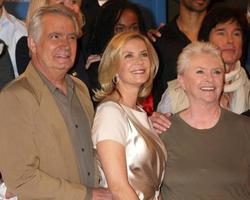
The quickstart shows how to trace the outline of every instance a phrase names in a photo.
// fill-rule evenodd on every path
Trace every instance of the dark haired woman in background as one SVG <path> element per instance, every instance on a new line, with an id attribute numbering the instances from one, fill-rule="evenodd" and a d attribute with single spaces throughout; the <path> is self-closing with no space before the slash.
<path id="1" fill-rule="evenodd" d="M 115 34 L 122 32 L 128 31 L 139 32 L 145 35 L 146 31 L 144 21 L 140 10 L 137 4 L 124 0 L 110 0 L 103 5 L 99 14 L 97 17 L 96 23 L 93 29 L 92 37 L 89 44 L 88 43 L 87 48 L 91 55 L 89 57 L 86 66 L 90 81 L 90 89 L 93 90 L 99 88 L 98 77 L 98 68 L 100 59 L 103 52 L 107 44 Z"/>

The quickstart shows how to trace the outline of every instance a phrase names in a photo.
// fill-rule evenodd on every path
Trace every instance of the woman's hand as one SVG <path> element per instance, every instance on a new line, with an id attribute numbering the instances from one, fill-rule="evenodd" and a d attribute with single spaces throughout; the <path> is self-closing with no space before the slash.
<path id="1" fill-rule="evenodd" d="M 96 55 L 92 55 L 88 56 L 87 61 L 85 67 L 85 69 L 89 69 L 89 68 L 92 63 L 97 62 L 101 60 L 101 55 L 95 54 Z"/>
<path id="2" fill-rule="evenodd" d="M 165 131 L 171 126 L 171 122 L 170 122 L 169 118 L 171 115 L 171 113 L 163 113 L 165 114 L 158 112 L 153 112 L 153 113 L 149 118 L 155 130 L 158 134 L 160 134 Z"/>
<path id="3" fill-rule="evenodd" d="M 7 199 L 9 199 L 14 197 L 17 196 L 9 192 L 6 192 L 5 197 Z"/>
<path id="4" fill-rule="evenodd" d="M 112 195 L 110 191 L 108 189 L 104 188 L 94 188 L 96 189 L 92 189 L 92 200 L 112 200 Z"/>
<path id="5" fill-rule="evenodd" d="M 149 39 L 153 42 L 155 42 L 157 38 L 161 37 L 161 34 L 159 30 L 164 26 L 166 25 L 163 23 L 161 23 L 157 29 L 150 29 L 147 31 L 147 35 Z"/>

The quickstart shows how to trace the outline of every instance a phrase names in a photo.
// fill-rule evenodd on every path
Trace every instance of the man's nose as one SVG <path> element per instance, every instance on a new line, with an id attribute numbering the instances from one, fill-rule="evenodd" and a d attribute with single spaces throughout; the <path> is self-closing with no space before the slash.
<path id="1" fill-rule="evenodd" d="M 61 41 L 61 45 L 64 47 L 69 48 L 70 47 L 70 43 L 69 39 L 65 37 L 65 39 L 64 37 Z"/>
<path id="2" fill-rule="evenodd" d="M 233 43 L 233 38 L 232 34 L 228 34 L 227 37 L 227 42 L 229 43 Z"/>

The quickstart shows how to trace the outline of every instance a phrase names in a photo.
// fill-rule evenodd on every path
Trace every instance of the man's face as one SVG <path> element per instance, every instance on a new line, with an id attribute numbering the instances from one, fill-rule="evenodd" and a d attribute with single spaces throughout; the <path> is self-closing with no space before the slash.
<path id="1" fill-rule="evenodd" d="M 181 4 L 188 10 L 195 12 L 204 12 L 207 8 L 209 4 L 210 0 L 180 0 L 180 4 Z"/>
<path id="2" fill-rule="evenodd" d="M 42 19 L 42 24 L 40 32 L 40 37 L 37 42 L 32 39 L 29 39 L 29 46 L 31 50 L 32 56 L 32 60 L 34 64 L 39 70 L 43 72 L 44 75 L 51 75 L 55 76 L 64 74 L 65 75 L 69 69 L 73 66 L 76 54 L 77 36 L 74 25 L 73 21 L 69 18 L 61 15 L 55 14 L 47 14 Z"/>
<path id="3" fill-rule="evenodd" d="M 218 46 L 221 51 L 222 55 L 223 62 L 227 65 L 227 71 L 231 71 L 233 68 L 229 67 L 231 66 L 234 67 L 237 61 L 241 58 L 242 54 L 243 38 L 241 27 L 239 25 L 236 21 L 226 21 L 228 22 L 217 24 L 211 31 L 209 37 L 209 41 L 213 43 Z"/>

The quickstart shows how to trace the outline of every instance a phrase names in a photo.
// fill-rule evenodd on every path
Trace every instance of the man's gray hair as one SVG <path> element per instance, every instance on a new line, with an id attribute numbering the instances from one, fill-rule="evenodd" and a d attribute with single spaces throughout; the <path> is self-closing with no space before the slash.
<path id="1" fill-rule="evenodd" d="M 36 42 L 39 40 L 41 32 L 42 26 L 42 18 L 47 15 L 51 14 L 56 15 L 61 15 L 67 17 L 72 20 L 73 23 L 75 27 L 76 33 L 78 35 L 80 34 L 80 30 L 76 15 L 75 14 L 75 13 L 63 5 L 59 4 L 55 5 L 49 6 L 44 6 L 37 9 L 34 13 L 28 25 L 28 35 L 32 37 Z"/>

